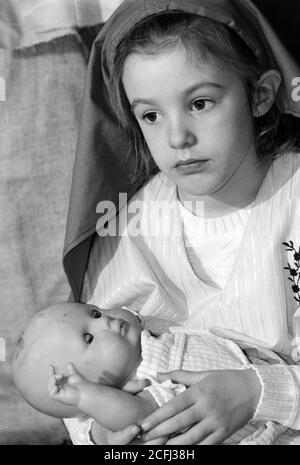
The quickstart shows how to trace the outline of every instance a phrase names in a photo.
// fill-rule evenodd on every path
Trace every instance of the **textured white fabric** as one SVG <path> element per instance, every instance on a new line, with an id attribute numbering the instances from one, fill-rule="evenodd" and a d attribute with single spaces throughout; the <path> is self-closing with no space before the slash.
<path id="1" fill-rule="evenodd" d="M 141 378 L 149 378 L 153 384 L 144 389 L 150 392 L 159 406 L 170 400 L 185 390 L 185 385 L 176 385 L 169 380 L 161 384 L 157 382 L 155 377 L 158 372 L 165 372 L 180 369 L 193 371 L 246 369 L 251 367 L 250 362 L 237 344 L 230 340 L 214 336 L 206 331 L 194 332 L 188 335 L 179 327 L 170 328 L 170 332 L 162 335 L 158 338 L 154 337 L 147 331 L 142 332 L 142 362 L 137 371 L 137 377 Z M 278 436 L 288 429 L 283 426 L 270 421 L 264 423 L 252 421 L 225 441 L 226 444 L 259 445 L 269 445 L 274 443 Z M 264 364 L 268 362 L 259 361 Z"/>
<path id="2" fill-rule="evenodd" d="M 67 418 L 63 420 L 68 430 L 71 440 L 74 445 L 95 445 L 91 438 L 91 431 L 92 425 L 94 420 L 91 418 L 87 418 L 84 417 L 80 418 Z"/>
<path id="3" fill-rule="evenodd" d="M 288 274 L 283 268 L 292 258 L 282 245 L 283 241 L 293 240 L 295 244 L 299 244 L 300 230 L 300 154 L 288 153 L 274 160 L 253 203 L 236 258 L 225 287 L 221 289 L 200 279 L 194 271 L 188 259 L 182 236 L 182 225 L 178 209 L 174 208 L 171 215 L 167 215 L 164 209 L 162 213 L 150 214 L 153 202 L 165 201 L 170 205 L 177 204 L 176 186 L 161 174 L 157 175 L 131 199 L 141 201 L 144 208 L 141 224 L 141 234 L 137 236 L 123 234 L 129 229 L 124 218 L 128 213 L 125 207 L 120 214 L 120 223 L 125 225 L 121 239 L 114 237 L 98 237 L 93 246 L 85 279 L 83 299 L 105 308 L 119 307 L 124 305 L 142 313 L 147 328 L 155 334 L 163 334 L 170 326 L 181 325 L 186 329 L 210 329 L 214 327 L 233 329 L 250 340 L 254 340 L 260 345 L 290 357 L 293 350 L 293 315 L 297 308 L 288 279 Z M 277 385 L 279 402 L 268 403 L 268 419 L 281 421 L 283 409 L 290 427 L 300 430 L 300 406 L 298 400 L 300 385 L 300 369 L 296 365 L 292 367 L 272 367 L 272 380 Z M 257 415 L 264 411 L 272 384 L 266 372 L 260 378 L 264 383 L 263 394 Z M 149 234 L 149 224 L 156 227 L 156 234 Z M 293 372 L 293 383 L 289 374 Z M 137 221 L 132 215 L 130 221 Z M 148 216 L 153 220 L 146 222 Z M 282 409 L 281 402 L 287 407 Z"/>
<path id="4" fill-rule="evenodd" d="M 99 24 L 106 21 L 116 8 L 121 4 L 123 0 L 17 0 L 0 0 L 0 15 L 3 19 L 3 23 L 0 32 L 0 47 L 5 48 L 19 48 L 31 46 L 39 43 L 48 41 L 67 34 L 75 34 L 76 28 Z"/>
<path id="5" fill-rule="evenodd" d="M 229 275 L 236 259 L 238 250 L 251 209 L 251 206 L 223 217 L 211 218 L 206 218 L 202 216 L 196 216 L 178 202 L 180 216 L 183 224 L 183 236 L 188 258 L 194 271 L 198 277 L 204 281 L 212 284 L 221 288 L 225 287 Z"/>
<path id="6" fill-rule="evenodd" d="M 184 333 L 180 327 L 176 327 L 158 337 L 154 337 L 147 331 L 143 331 L 141 335 L 142 361 L 136 373 L 138 379 L 147 379 L 151 380 L 151 385 L 145 388 L 153 397 L 159 407 L 187 389 L 184 385 L 173 383 L 171 379 L 159 384 L 156 379 L 157 373 L 181 369 L 196 371 L 231 369 L 246 369 L 251 367 L 249 360 L 237 344 L 230 340 L 215 336 L 206 331 L 189 334 Z M 280 434 L 288 430 L 284 426 L 270 422 L 263 422 L 252 421 L 225 441 L 226 444 L 239 444 L 266 445 L 273 444 Z M 64 420 L 74 445 L 93 444 L 91 437 L 92 419 L 76 418 Z M 269 354 L 264 354 L 267 359 Z M 260 363 L 268 363 L 261 360 Z"/>
<path id="7" fill-rule="evenodd" d="M 151 380 L 152 385 L 146 388 L 154 398 L 159 407 L 186 388 L 182 385 L 173 384 L 169 381 L 161 384 L 156 381 L 156 376 L 157 372 L 166 372 L 178 369 L 183 369 L 193 371 L 200 371 L 224 369 L 241 369 L 249 366 L 249 362 L 237 345 L 231 341 L 213 336 L 206 331 L 201 331 L 197 334 L 188 335 L 179 328 L 170 328 L 170 332 L 164 334 L 157 338 L 153 336 L 147 331 L 142 331 L 142 361 L 137 371 L 137 376 L 141 379 L 147 378 Z"/>

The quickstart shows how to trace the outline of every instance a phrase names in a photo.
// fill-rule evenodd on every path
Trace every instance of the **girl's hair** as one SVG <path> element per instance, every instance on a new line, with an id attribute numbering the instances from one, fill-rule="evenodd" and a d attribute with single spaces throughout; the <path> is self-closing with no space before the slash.
<path id="1" fill-rule="evenodd" d="M 121 124 L 128 132 L 133 141 L 136 155 L 136 175 L 146 180 L 155 165 L 138 124 L 128 102 L 122 82 L 123 71 L 126 58 L 131 54 L 155 55 L 163 51 L 172 49 L 179 45 L 184 47 L 188 57 L 199 58 L 216 65 L 231 72 L 244 83 L 250 105 L 252 105 L 257 80 L 268 68 L 261 65 L 252 51 L 240 37 L 230 28 L 209 18 L 174 10 L 170 12 L 165 12 L 149 16 L 138 23 L 121 41 L 116 50 L 110 96 L 113 107 Z M 257 152 L 261 159 L 268 157 L 272 158 L 279 154 L 300 146 L 300 141 L 296 134 L 296 119 L 289 115 L 282 114 L 280 110 L 280 94 L 267 114 L 254 119 L 255 141 Z"/>

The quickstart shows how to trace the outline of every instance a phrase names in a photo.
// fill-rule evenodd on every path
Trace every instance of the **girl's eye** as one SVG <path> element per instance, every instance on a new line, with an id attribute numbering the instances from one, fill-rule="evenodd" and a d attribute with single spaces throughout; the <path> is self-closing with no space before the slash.
<path id="1" fill-rule="evenodd" d="M 192 110 L 197 111 L 207 111 L 213 106 L 213 102 L 211 100 L 205 99 L 196 99 L 192 104 Z"/>
<path id="2" fill-rule="evenodd" d="M 94 336 L 89 333 L 84 333 L 83 338 L 84 336 L 84 339 L 87 344 L 91 344 L 94 338 Z"/>
<path id="3" fill-rule="evenodd" d="M 91 317 L 94 318 L 101 318 L 102 315 L 100 311 L 96 309 L 92 309 L 91 312 Z"/>
<path id="4" fill-rule="evenodd" d="M 155 123 L 157 121 L 158 117 L 158 113 L 156 112 L 148 112 L 143 115 L 143 120 L 145 120 L 149 123 L 152 124 L 150 123 Z"/>

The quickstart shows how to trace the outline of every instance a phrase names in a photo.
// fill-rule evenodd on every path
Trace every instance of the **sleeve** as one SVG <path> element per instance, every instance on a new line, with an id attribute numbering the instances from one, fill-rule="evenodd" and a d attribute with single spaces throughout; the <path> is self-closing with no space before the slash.
<path id="1" fill-rule="evenodd" d="M 267 421 L 271 420 L 293 429 L 300 430 L 300 406 L 299 402 L 300 384 L 300 367 L 293 365 L 252 365 L 251 368 L 254 369 L 260 381 L 262 388 L 260 399 L 253 417 L 254 421 Z"/>
<path id="2" fill-rule="evenodd" d="M 92 440 L 91 432 L 94 419 L 86 417 L 79 418 L 75 418 L 66 418 L 63 420 L 68 432 L 73 445 L 96 445 Z"/>
<path id="3" fill-rule="evenodd" d="M 261 396 L 253 420 L 272 420 L 296 430 L 300 430 L 300 366 L 296 365 L 300 358 L 299 342 L 300 330 L 300 326 L 298 322 L 299 314 L 299 309 L 293 314 L 294 344 L 294 351 L 291 353 L 294 364 L 288 365 L 279 365 L 259 366 L 255 364 L 251 366 L 256 372 L 262 386 Z M 294 185 L 297 190 L 292 208 L 293 215 L 290 228 L 289 237 L 294 240 L 294 244 L 298 244 L 300 228 L 300 204 L 299 199 L 300 187 L 299 180 L 300 170 L 298 169 Z M 293 257 L 288 258 L 289 263 Z M 298 163 L 295 157 L 295 163 Z"/>
<path id="4" fill-rule="evenodd" d="M 145 388 L 144 390 L 149 392 L 152 396 L 159 407 L 166 403 L 178 395 L 186 390 L 186 387 L 182 384 L 178 384 L 174 383 L 169 379 L 161 383 L 155 383 Z"/>

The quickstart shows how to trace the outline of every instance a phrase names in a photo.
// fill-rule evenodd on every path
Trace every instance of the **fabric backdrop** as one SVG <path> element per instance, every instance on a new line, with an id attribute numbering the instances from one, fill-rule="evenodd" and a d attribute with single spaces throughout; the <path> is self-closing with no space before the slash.
<path id="1" fill-rule="evenodd" d="M 21 330 L 32 315 L 47 304 L 67 299 L 70 291 L 61 263 L 62 251 L 79 117 L 87 63 L 77 36 L 69 36 L 18 51 L 0 50 L 0 75 L 6 80 L 6 101 L 0 102 L 0 260 L 1 305 L 0 336 L 6 340 L 6 362 L 0 362 L 0 444 L 39 444 L 60 443 L 68 437 L 61 421 L 39 414 L 21 399 L 12 384 L 10 365 L 13 344 Z"/>

